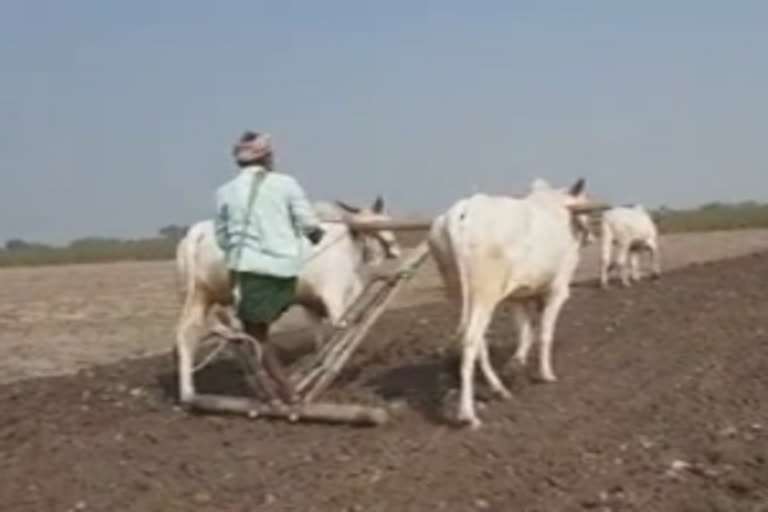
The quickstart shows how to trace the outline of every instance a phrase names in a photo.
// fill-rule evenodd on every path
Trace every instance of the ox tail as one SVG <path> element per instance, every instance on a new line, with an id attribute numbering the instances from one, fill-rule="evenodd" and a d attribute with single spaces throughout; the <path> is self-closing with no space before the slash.
<path id="1" fill-rule="evenodd" d="M 207 294 L 202 283 L 197 282 L 200 269 L 200 263 L 197 258 L 204 249 L 205 239 L 208 234 L 203 224 L 190 228 L 177 247 L 177 282 L 180 300 L 182 305 L 182 318 L 194 306 L 196 301 L 201 299 L 200 294 Z M 210 296 L 203 299 L 206 303 L 205 314 L 206 319 L 214 332 L 227 332 L 233 330 L 238 330 L 242 328 L 232 308 L 219 304 L 210 302 Z"/>
<path id="2" fill-rule="evenodd" d="M 190 242 L 190 234 L 186 234 L 177 242 L 175 260 L 176 266 L 175 279 L 176 293 L 178 301 L 183 304 L 185 300 L 188 286 L 187 276 L 190 268 L 190 264 L 187 260 L 188 247 Z"/>
<path id="3" fill-rule="evenodd" d="M 466 330 L 469 318 L 469 314 L 471 309 L 471 301 L 469 285 L 470 281 L 470 266 L 464 253 L 466 249 L 465 224 L 465 218 L 467 214 L 468 202 L 464 202 L 460 207 L 456 208 L 449 212 L 446 221 L 449 242 L 454 259 L 459 287 L 460 305 L 460 317 L 454 336 L 462 336 Z"/>
<path id="4" fill-rule="evenodd" d="M 603 253 L 609 250 L 613 243 L 613 232 L 610 221 L 604 217 L 600 221 L 600 234 L 602 242 Z"/>
<path id="5" fill-rule="evenodd" d="M 177 282 L 179 297 L 183 305 L 185 311 L 193 298 L 195 290 L 196 264 L 196 256 L 204 236 L 204 231 L 193 228 L 182 238 L 177 247 Z"/>
<path id="6" fill-rule="evenodd" d="M 189 259 L 189 255 L 192 251 L 190 249 L 190 244 L 193 244 L 192 235 L 193 233 L 190 231 L 181 238 L 177 244 L 176 251 L 176 277 L 175 281 L 178 299 L 183 303 L 190 288 L 189 275 L 192 268 L 192 263 Z"/>

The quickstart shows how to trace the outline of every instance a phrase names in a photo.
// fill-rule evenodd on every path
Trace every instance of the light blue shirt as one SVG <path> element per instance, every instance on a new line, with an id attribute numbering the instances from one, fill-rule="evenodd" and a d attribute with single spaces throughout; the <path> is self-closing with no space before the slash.
<path id="1" fill-rule="evenodd" d="M 293 277 L 299 274 L 304 262 L 307 243 L 303 238 L 305 234 L 319 226 L 319 220 L 303 189 L 293 177 L 275 172 L 269 172 L 258 166 L 250 166 L 245 168 L 234 178 L 220 187 L 216 193 L 216 213 L 214 221 L 217 242 L 226 255 L 227 266 L 232 270 L 284 277 Z M 260 185 L 252 205 L 250 219 L 246 227 L 248 202 L 252 181 L 257 173 L 266 173 Z M 240 243 L 242 248 L 238 258 Z"/>

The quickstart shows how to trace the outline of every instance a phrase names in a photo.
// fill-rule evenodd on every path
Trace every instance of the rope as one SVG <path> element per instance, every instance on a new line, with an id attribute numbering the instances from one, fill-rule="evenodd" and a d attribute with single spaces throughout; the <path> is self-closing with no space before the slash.
<path id="1" fill-rule="evenodd" d="M 250 342 L 254 347 L 257 359 L 260 363 L 262 356 L 261 347 L 258 341 L 246 333 L 239 333 L 221 324 L 210 331 L 212 332 L 206 338 L 216 336 L 219 338 L 218 345 L 198 364 L 193 367 L 192 371 L 196 372 L 211 363 L 228 344 L 229 342 L 237 340 L 244 340 Z"/>
<path id="2" fill-rule="evenodd" d="M 230 340 L 226 338 L 221 338 L 218 344 L 203 360 L 203 361 L 193 367 L 192 372 L 196 372 L 208 365 L 214 360 L 229 342 Z"/>

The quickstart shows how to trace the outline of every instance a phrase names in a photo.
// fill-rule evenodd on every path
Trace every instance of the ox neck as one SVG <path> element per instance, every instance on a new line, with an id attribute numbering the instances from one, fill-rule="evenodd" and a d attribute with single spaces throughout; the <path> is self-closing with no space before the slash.
<path id="1" fill-rule="evenodd" d="M 367 254 L 367 242 L 366 237 L 358 233 L 357 234 L 350 232 L 349 234 L 351 243 L 354 248 L 355 258 L 355 266 L 358 268 L 362 266 L 367 264 L 366 258 Z"/>

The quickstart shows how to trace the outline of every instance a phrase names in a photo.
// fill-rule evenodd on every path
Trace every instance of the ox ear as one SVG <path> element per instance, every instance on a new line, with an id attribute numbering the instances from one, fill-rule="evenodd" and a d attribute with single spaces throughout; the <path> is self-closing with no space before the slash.
<path id="1" fill-rule="evenodd" d="M 531 182 L 530 189 L 533 191 L 546 190 L 551 188 L 549 182 L 542 178 L 537 177 Z"/>
<path id="2" fill-rule="evenodd" d="M 384 208 L 384 201 L 381 195 L 378 195 L 375 200 L 371 208 L 374 213 L 379 214 L 383 212 Z"/>
<path id="3" fill-rule="evenodd" d="M 360 208 L 350 205 L 340 200 L 336 200 L 335 202 L 339 207 L 348 212 L 355 214 L 360 213 Z"/>
<path id="4" fill-rule="evenodd" d="M 570 188 L 568 192 L 571 196 L 577 197 L 583 193 L 585 186 L 585 179 L 582 177 L 577 180 Z"/>
<path id="5" fill-rule="evenodd" d="M 357 227 L 355 214 L 348 212 L 342 212 L 341 221 L 345 224 L 347 228 L 349 233 L 353 239 L 358 239 L 361 233 L 360 229 Z"/>

